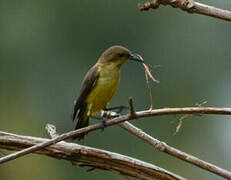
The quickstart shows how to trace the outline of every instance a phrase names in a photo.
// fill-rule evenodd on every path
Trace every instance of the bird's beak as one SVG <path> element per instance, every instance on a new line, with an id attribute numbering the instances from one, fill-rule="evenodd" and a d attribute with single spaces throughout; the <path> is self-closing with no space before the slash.
<path id="1" fill-rule="evenodd" d="M 143 63 L 144 61 L 142 57 L 140 55 L 136 54 L 131 54 L 129 58 L 129 60 L 137 61 L 138 62 Z"/>

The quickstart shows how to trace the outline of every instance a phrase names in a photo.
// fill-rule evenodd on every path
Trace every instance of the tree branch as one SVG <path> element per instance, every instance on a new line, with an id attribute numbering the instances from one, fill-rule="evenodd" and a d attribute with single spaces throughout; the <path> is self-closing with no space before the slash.
<path id="1" fill-rule="evenodd" d="M 201 113 L 208 114 L 231 114 L 231 108 L 226 108 L 196 107 L 190 107 L 186 108 L 166 108 L 151 110 L 136 112 L 135 120 L 140 118 L 160 115 L 179 114 L 203 114 Z M 83 133 L 87 133 L 101 128 L 101 123 L 100 123 L 93 125 L 63 134 L 53 139 L 43 143 L 35 145 L 32 147 L 16 152 L 4 157 L 0 158 L 0 164 L 17 158 L 19 157 L 30 153 L 41 149 L 48 146 L 77 135 Z M 130 114 L 128 114 L 113 119 L 106 122 L 104 126 L 110 126 L 121 123 L 122 122 L 134 119 Z"/>
<path id="2" fill-rule="evenodd" d="M 231 108 L 222 108 L 202 107 L 188 107 L 186 108 L 166 108 L 143 111 L 140 111 L 135 113 L 135 117 L 132 117 L 129 112 L 129 114 L 117 117 L 113 119 L 106 121 L 105 126 L 110 126 L 121 123 L 125 121 L 136 119 L 139 119 L 145 117 L 150 117 L 160 115 L 182 114 L 214 114 L 231 115 Z M 0 158 L 0 164 L 17 158 L 21 156 L 25 155 L 29 153 L 34 152 L 63 140 L 64 140 L 77 135 L 81 133 L 85 133 L 90 132 L 94 130 L 102 128 L 101 127 L 101 123 L 100 123 L 93 125 L 80 129 L 66 133 L 63 134 L 48 141 L 45 141 L 28 148 L 22 150 L 11 154 L 4 157 Z"/>
<path id="3" fill-rule="evenodd" d="M 141 11 L 148 10 L 151 8 L 153 9 L 157 9 L 158 8 L 160 4 L 165 5 L 169 5 L 175 8 L 179 8 L 184 11 L 186 11 L 190 13 L 195 13 L 213 17 L 229 21 L 231 21 L 231 11 L 225 10 L 211 6 L 193 1 L 194 0 L 152 0 L 150 3 L 149 1 L 142 4 L 139 4 L 138 6 Z"/>
<path id="4" fill-rule="evenodd" d="M 209 171 L 222 177 L 229 179 L 231 179 L 231 172 L 228 171 L 217 166 L 202 160 L 196 157 L 181 151 L 175 148 L 168 145 L 164 142 L 159 141 L 159 140 L 154 138 L 135 126 L 128 122 L 124 122 L 117 125 L 119 126 L 135 136 L 149 144 L 161 152 L 164 152 L 172 156 L 185 161 L 205 170 Z M 112 113 L 105 111 L 102 115 L 107 118 L 112 119 L 110 118 L 115 118 L 119 116 L 120 115 L 114 112 Z"/>
<path id="5" fill-rule="evenodd" d="M 230 172 L 226 170 L 216 166 L 212 164 L 202 160 L 196 157 L 181 151 L 175 148 L 168 145 L 164 142 L 162 142 L 157 139 L 156 139 L 144 132 L 140 129 L 134 126 L 131 123 L 127 122 L 123 122 L 125 123 L 120 123 L 119 126 L 137 137 L 142 140 L 146 142 L 161 152 L 164 152 L 172 156 L 185 161 L 194 165 L 198 167 L 211 172 L 218 175 L 219 176 L 229 179 L 231 179 L 231 174 Z"/>
<path id="6" fill-rule="evenodd" d="M 184 178 L 167 171 L 161 168 L 145 162 L 126 156 L 120 154 L 98 149 L 80 145 L 72 143 L 62 142 L 58 143 L 50 146 L 39 150 L 33 153 L 46 155 L 58 159 L 63 159 L 69 161 L 74 165 L 82 167 L 86 166 L 100 169 L 107 170 L 118 173 L 124 176 L 132 178 L 136 178 L 144 180 L 151 180 L 155 179 L 166 180 L 184 180 Z M 40 143 L 49 142 L 49 139 L 39 138 L 19 135 L 2 132 L 0 132 L 0 147 L 5 149 L 12 150 L 19 150 L 33 146 Z"/>

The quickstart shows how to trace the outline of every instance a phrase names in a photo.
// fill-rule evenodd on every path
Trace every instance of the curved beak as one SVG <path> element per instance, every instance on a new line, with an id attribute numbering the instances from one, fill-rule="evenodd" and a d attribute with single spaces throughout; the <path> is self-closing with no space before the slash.
<path id="1" fill-rule="evenodd" d="M 142 63 L 145 61 L 143 59 L 140 55 L 136 54 L 131 54 L 129 58 L 127 59 L 135 61 Z"/>

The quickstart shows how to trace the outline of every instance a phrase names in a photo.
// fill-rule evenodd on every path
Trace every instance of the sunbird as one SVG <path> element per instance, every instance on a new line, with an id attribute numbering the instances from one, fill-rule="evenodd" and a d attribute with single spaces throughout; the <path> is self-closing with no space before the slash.
<path id="1" fill-rule="evenodd" d="M 143 59 L 138 54 L 132 54 L 127 48 L 120 46 L 116 45 L 110 47 L 102 53 L 97 62 L 93 67 L 91 67 L 85 76 L 80 90 L 80 94 L 75 103 L 73 112 L 72 117 L 73 122 L 77 116 L 78 120 L 75 129 L 79 129 L 85 127 L 89 125 L 89 118 L 95 115 L 99 112 L 106 109 L 109 102 L 114 95 L 119 85 L 120 79 L 120 71 L 121 67 L 127 60 L 131 60 L 143 63 Z M 84 138 L 84 132 L 74 137 L 80 139 Z"/>

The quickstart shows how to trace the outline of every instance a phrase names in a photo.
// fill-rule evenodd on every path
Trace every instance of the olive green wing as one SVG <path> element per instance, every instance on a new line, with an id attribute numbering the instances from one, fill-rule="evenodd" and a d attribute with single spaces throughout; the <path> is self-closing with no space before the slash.
<path id="1" fill-rule="evenodd" d="M 86 105 L 85 101 L 91 91 L 95 85 L 99 77 L 99 73 L 98 68 L 97 66 L 93 66 L 87 73 L 83 81 L 82 86 L 80 90 L 80 94 L 78 98 L 75 103 L 74 108 L 72 115 L 72 120 L 74 121 L 77 115 L 78 118 L 82 116 L 82 115 L 86 109 Z"/>

